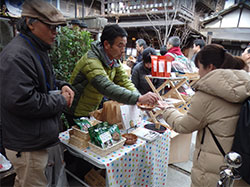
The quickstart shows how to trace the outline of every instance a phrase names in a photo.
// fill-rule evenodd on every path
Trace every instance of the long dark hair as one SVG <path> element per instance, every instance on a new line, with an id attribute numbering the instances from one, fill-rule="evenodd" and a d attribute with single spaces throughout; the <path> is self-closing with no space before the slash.
<path id="1" fill-rule="evenodd" d="M 198 62 L 200 63 L 206 68 L 211 64 L 213 64 L 218 70 L 218 68 L 225 69 L 243 69 L 245 65 L 244 66 L 244 61 L 234 57 L 229 53 L 228 53 L 224 47 L 218 44 L 211 44 L 204 46 L 198 53 L 195 59 L 195 63 L 198 68 Z"/>

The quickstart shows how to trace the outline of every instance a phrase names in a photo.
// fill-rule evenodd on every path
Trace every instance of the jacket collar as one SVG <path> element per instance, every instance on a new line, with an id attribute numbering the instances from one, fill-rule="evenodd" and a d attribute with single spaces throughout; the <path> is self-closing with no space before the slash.
<path id="1" fill-rule="evenodd" d="M 33 32 L 30 31 L 26 32 L 20 32 L 27 37 L 28 37 L 28 39 L 32 41 L 32 42 L 35 46 L 37 48 L 43 51 L 47 51 L 51 49 L 51 46 L 43 41 L 32 33 Z"/>
<path id="2" fill-rule="evenodd" d="M 183 53 L 181 51 L 180 47 L 173 47 L 167 51 L 169 52 L 167 53 L 173 53 L 177 55 L 183 55 Z"/>
<path id="3" fill-rule="evenodd" d="M 149 69 L 145 67 L 143 62 L 141 62 L 144 70 L 147 74 L 150 73 L 151 73 L 151 69 Z"/>
<path id="4" fill-rule="evenodd" d="M 115 60 L 111 61 L 105 52 L 103 46 L 100 41 L 94 41 L 96 42 L 92 42 L 91 46 L 91 50 L 88 53 L 88 58 L 98 58 L 106 67 L 110 68 L 115 67 L 119 67 L 120 65 L 120 64 L 119 60 Z M 113 64 L 111 67 L 112 62 Z"/>
<path id="5" fill-rule="evenodd" d="M 243 70 L 221 69 L 217 69 L 208 73 L 194 84 L 193 86 L 197 91 L 201 91 L 214 96 L 219 97 L 229 102 L 236 103 L 242 102 L 243 101 L 248 97 L 250 96 L 250 76 Z"/>

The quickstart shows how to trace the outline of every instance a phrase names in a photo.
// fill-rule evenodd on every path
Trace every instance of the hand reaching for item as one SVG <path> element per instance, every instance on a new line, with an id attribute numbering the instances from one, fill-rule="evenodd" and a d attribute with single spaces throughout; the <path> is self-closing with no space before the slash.
<path id="1" fill-rule="evenodd" d="M 158 103 L 157 102 L 159 99 L 157 95 L 157 94 L 150 92 L 147 93 L 139 97 L 138 102 L 142 104 L 154 105 Z"/>
<path id="2" fill-rule="evenodd" d="M 174 108 L 174 105 L 170 104 L 172 105 L 168 104 L 166 101 L 162 101 L 160 100 L 159 99 L 157 107 L 163 110 L 169 108 Z"/>

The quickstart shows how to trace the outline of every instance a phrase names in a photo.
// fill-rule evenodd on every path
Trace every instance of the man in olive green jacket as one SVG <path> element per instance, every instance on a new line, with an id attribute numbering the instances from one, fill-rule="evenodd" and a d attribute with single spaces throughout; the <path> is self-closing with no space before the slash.
<path id="1" fill-rule="evenodd" d="M 74 70 L 70 81 L 75 90 L 75 97 L 71 108 L 69 112 L 75 117 L 89 116 L 89 112 L 96 110 L 100 104 L 104 96 L 121 103 L 134 105 L 138 102 L 146 104 L 155 104 L 158 99 L 156 94 L 151 92 L 141 96 L 128 77 L 121 65 L 120 59 L 125 52 L 125 49 L 127 41 L 127 32 L 116 24 L 105 26 L 101 38 L 101 42 L 97 41 L 93 42 L 89 51 L 78 61 Z"/>

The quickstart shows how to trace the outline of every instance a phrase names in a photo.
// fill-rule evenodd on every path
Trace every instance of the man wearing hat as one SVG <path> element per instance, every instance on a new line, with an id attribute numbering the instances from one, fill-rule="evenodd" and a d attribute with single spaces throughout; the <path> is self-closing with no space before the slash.
<path id="1" fill-rule="evenodd" d="M 24 2 L 22 9 L 22 17 L 17 26 L 20 34 L 13 39 L 3 50 L 0 54 L 0 89 L 1 121 L 3 129 L 3 143 L 6 151 L 6 155 L 13 165 L 16 173 L 15 186 L 47 186 L 48 182 L 44 172 L 48 162 L 48 149 L 58 144 L 59 126 L 61 112 L 72 104 L 74 93 L 66 82 L 56 80 L 52 70 L 52 65 L 48 55 L 48 51 L 53 43 L 57 34 L 56 27 L 60 25 L 66 25 L 66 21 L 62 14 L 52 5 L 44 1 L 28 0 Z"/>

